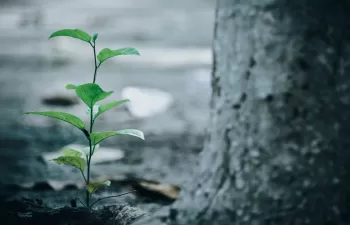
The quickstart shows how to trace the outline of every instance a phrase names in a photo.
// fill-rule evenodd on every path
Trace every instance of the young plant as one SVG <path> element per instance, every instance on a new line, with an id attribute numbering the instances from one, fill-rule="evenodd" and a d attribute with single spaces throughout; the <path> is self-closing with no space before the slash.
<path id="1" fill-rule="evenodd" d="M 62 112 L 44 111 L 46 112 L 26 112 L 26 114 L 34 114 L 54 118 L 68 123 L 79 129 L 84 134 L 87 139 L 88 147 L 83 149 L 63 149 L 62 151 L 63 155 L 53 160 L 58 164 L 63 164 L 70 165 L 79 169 L 86 184 L 86 201 L 84 205 L 90 209 L 98 200 L 91 204 L 90 202 L 92 194 L 102 186 L 110 186 L 111 182 L 107 180 L 95 182 L 91 182 L 90 174 L 91 170 L 91 159 L 98 147 L 100 142 L 110 137 L 120 135 L 130 135 L 140 138 L 144 140 L 144 136 L 143 132 L 135 129 L 128 129 L 113 131 L 106 131 L 98 132 L 93 130 L 94 124 L 97 118 L 103 113 L 122 104 L 130 101 L 128 98 L 120 101 L 112 101 L 106 104 L 97 105 L 98 102 L 105 99 L 111 95 L 114 91 L 105 91 L 96 83 L 97 72 L 102 63 L 113 57 L 123 55 L 140 55 L 136 49 L 132 48 L 124 48 L 113 50 L 106 48 L 102 49 L 96 56 L 96 41 L 98 37 L 97 32 L 91 37 L 87 32 L 77 29 L 64 29 L 52 33 L 49 39 L 63 36 L 78 39 L 87 43 L 92 47 L 94 58 L 94 73 L 92 83 L 88 83 L 80 85 L 66 84 L 66 90 L 74 90 L 76 94 L 88 107 L 88 112 L 90 116 L 88 129 L 82 120 L 76 116 L 68 113 Z"/>

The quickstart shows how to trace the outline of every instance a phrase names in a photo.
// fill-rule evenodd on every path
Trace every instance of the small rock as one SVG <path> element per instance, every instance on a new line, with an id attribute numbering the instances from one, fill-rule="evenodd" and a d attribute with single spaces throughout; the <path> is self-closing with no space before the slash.
<path id="1" fill-rule="evenodd" d="M 129 99 L 132 101 L 128 103 L 128 110 L 131 114 L 133 116 L 141 118 L 149 117 L 166 111 L 170 107 L 174 100 L 173 96 L 171 94 L 155 89 L 149 88 L 131 87 L 127 87 L 122 90 L 122 95 L 123 99 Z"/>

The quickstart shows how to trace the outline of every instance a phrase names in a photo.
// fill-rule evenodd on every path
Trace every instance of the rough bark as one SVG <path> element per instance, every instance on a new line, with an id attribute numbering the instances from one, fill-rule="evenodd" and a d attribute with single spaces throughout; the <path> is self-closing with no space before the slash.
<path id="1" fill-rule="evenodd" d="M 350 167 L 350 121 L 349 30 L 349 1 L 321 0 L 218 0 L 214 41 L 213 45 L 214 61 L 212 80 L 212 109 L 207 140 L 197 167 L 197 172 L 182 192 L 181 198 L 170 210 L 168 223 L 180 225 L 229 225 L 271 225 L 304 224 L 319 225 L 328 224 L 341 225 L 350 223 L 350 179 L 349 175 Z"/>
<path id="2" fill-rule="evenodd" d="M 11 201 L 6 201 L 1 204 L 0 212 L 0 216 L 2 220 L 2 224 L 11 225 L 30 225 L 34 224 L 39 225 L 43 224 L 60 225 L 68 225 L 66 224 L 75 225 L 127 225 L 131 224 L 141 217 L 146 215 L 144 212 L 136 208 L 128 206 L 127 204 L 107 206 L 98 209 L 76 208 L 71 207 L 55 208 L 51 208 L 39 205 L 33 201 L 27 200 L 13 200 Z"/>

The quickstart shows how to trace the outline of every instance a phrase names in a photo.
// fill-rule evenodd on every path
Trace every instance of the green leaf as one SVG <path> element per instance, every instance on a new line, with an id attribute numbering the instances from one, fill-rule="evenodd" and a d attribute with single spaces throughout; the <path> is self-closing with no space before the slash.
<path id="1" fill-rule="evenodd" d="M 80 157 L 84 154 L 83 153 L 77 150 L 66 148 L 62 150 L 64 156 L 71 156 Z"/>
<path id="2" fill-rule="evenodd" d="M 118 101 L 113 101 L 113 102 L 101 105 L 98 108 L 98 110 L 94 117 L 95 118 L 96 118 L 103 113 L 113 108 L 117 107 L 122 104 L 126 102 L 130 102 L 129 98 L 124 100 Z"/>
<path id="3" fill-rule="evenodd" d="M 95 42 L 96 41 L 98 37 L 98 33 L 95 33 L 92 38 L 93 42 Z"/>
<path id="4" fill-rule="evenodd" d="M 86 187 L 88 191 L 90 194 L 94 192 L 100 188 L 100 187 L 105 186 L 110 186 L 111 182 L 112 181 L 107 180 L 105 181 L 97 182 L 93 182 L 87 185 L 87 187 Z"/>
<path id="5" fill-rule="evenodd" d="M 143 132 L 139 130 L 133 129 L 124 129 L 122 130 L 116 131 L 118 134 L 123 135 L 129 135 L 137 137 L 143 140 L 145 140 Z"/>
<path id="6" fill-rule="evenodd" d="M 53 159 L 57 164 L 61 164 L 70 165 L 75 167 L 82 171 L 86 168 L 86 162 L 83 158 L 75 156 L 62 156 L 55 159 Z"/>
<path id="7" fill-rule="evenodd" d="M 76 89 L 77 86 L 72 84 L 69 84 L 64 87 L 68 90 Z"/>
<path id="8" fill-rule="evenodd" d="M 24 114 L 31 114 L 40 115 L 53 118 L 64 121 L 71 124 L 76 127 L 82 130 L 86 129 L 85 128 L 85 125 L 83 121 L 77 117 L 71 114 L 63 112 L 54 112 L 48 111 L 50 112 L 27 112 Z"/>
<path id="9" fill-rule="evenodd" d="M 90 43 L 91 37 L 89 34 L 84 31 L 77 29 L 65 29 L 54 32 L 50 35 L 49 39 L 53 38 L 54 37 L 65 36 L 74 38 L 82 40 L 86 42 Z"/>
<path id="10" fill-rule="evenodd" d="M 100 64 L 104 61 L 110 58 L 121 55 L 140 55 L 140 53 L 134 48 L 123 48 L 115 50 L 112 50 L 108 48 L 103 48 L 105 49 L 101 50 L 97 56 L 98 61 L 99 59 Z"/>
<path id="11" fill-rule="evenodd" d="M 91 108 L 93 108 L 94 104 L 106 98 L 113 93 L 113 91 L 107 92 L 103 91 L 100 87 L 99 85 L 92 83 L 88 83 L 78 86 L 77 86 L 75 90 L 77 95 Z"/>
<path id="12" fill-rule="evenodd" d="M 143 132 L 135 129 L 124 129 L 126 130 L 112 131 L 98 132 L 94 132 L 90 134 L 90 138 L 93 144 L 95 144 L 95 145 L 108 138 L 113 136 L 120 135 L 129 135 L 137 137 L 144 140 L 144 136 Z"/>

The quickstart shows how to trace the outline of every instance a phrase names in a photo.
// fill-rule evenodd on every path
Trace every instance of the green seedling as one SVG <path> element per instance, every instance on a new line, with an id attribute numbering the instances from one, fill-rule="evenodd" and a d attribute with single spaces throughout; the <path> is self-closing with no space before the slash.
<path id="1" fill-rule="evenodd" d="M 52 33 L 49 39 L 59 37 L 71 37 L 85 42 L 92 47 L 94 58 L 94 73 L 92 83 L 87 83 L 80 85 L 76 85 L 70 84 L 66 85 L 66 89 L 75 91 L 76 95 L 87 105 L 90 118 L 88 129 L 82 120 L 76 116 L 68 113 L 62 112 L 44 111 L 46 112 L 26 112 L 26 114 L 32 114 L 44 116 L 52 118 L 66 122 L 72 125 L 81 131 L 86 137 L 88 143 L 88 147 L 84 149 L 63 149 L 60 157 L 54 159 L 52 160 L 58 164 L 63 164 L 73 166 L 79 170 L 85 182 L 86 199 L 85 204 L 80 201 L 86 207 L 91 208 L 96 202 L 105 198 L 100 199 L 91 204 L 90 202 L 92 194 L 100 188 L 104 186 L 110 186 L 111 182 L 109 180 L 105 180 L 97 182 L 91 182 L 90 174 L 91 168 L 91 159 L 97 150 L 100 142 L 110 137 L 121 135 L 130 135 L 140 138 L 144 140 L 144 136 L 143 132 L 135 129 L 128 129 L 113 131 L 104 131 L 98 132 L 93 130 L 94 124 L 97 118 L 103 113 L 122 104 L 131 101 L 128 99 L 113 101 L 98 106 L 97 103 L 105 99 L 111 95 L 114 91 L 105 91 L 96 83 L 97 72 L 102 63 L 113 57 L 124 55 L 140 55 L 136 49 L 132 48 L 123 48 L 115 50 L 107 48 L 102 49 L 97 55 L 96 52 L 96 42 L 98 37 L 97 33 L 91 36 L 86 32 L 78 29 L 64 29 Z M 117 196 L 109 196 L 113 197 Z"/>

